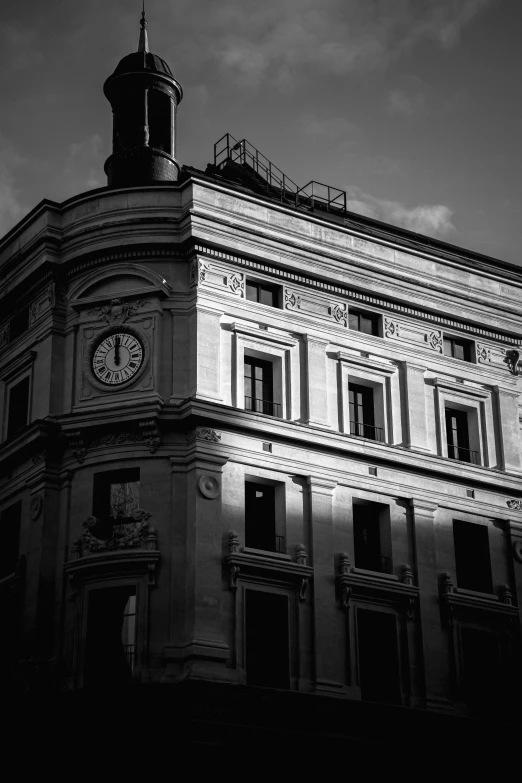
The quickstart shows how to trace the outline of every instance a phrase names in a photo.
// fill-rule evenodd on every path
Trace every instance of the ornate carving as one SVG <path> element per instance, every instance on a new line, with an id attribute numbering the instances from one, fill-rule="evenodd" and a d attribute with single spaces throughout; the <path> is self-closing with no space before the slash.
<path id="1" fill-rule="evenodd" d="M 306 601 L 306 595 L 308 587 L 309 579 L 308 577 L 303 576 L 301 579 L 300 587 L 299 592 L 299 602 L 303 602 Z"/>
<path id="2" fill-rule="evenodd" d="M 151 517 L 151 513 L 140 509 L 133 517 L 135 521 L 112 525 L 107 529 L 99 519 L 92 516 L 83 522 L 83 531 L 81 539 L 81 549 L 90 553 L 135 548 L 150 548 L 151 535 L 155 536 L 149 528 L 147 520 Z M 105 531 L 109 534 L 104 538 L 98 536 L 104 535 Z"/>
<path id="3" fill-rule="evenodd" d="M 135 315 L 138 310 L 145 305 L 148 304 L 148 300 L 142 300 L 132 303 L 127 303 L 119 298 L 111 299 L 110 305 L 95 308 L 88 313 L 94 315 L 100 320 L 104 320 L 112 327 L 119 326 L 131 316 Z"/>
<path id="4" fill-rule="evenodd" d="M 89 445 L 90 448 L 95 448 L 103 446 L 116 446 L 130 443 L 143 442 L 143 436 L 141 432 L 114 432 L 110 433 L 106 433 L 91 441 Z"/>
<path id="5" fill-rule="evenodd" d="M 489 347 L 479 343 L 476 343 L 476 355 L 478 363 L 491 363 L 491 350 Z"/>
<path id="6" fill-rule="evenodd" d="M 395 321 L 389 318 L 385 317 L 384 322 L 384 337 L 388 338 L 400 337 L 400 329 L 399 324 Z"/>
<path id="7" fill-rule="evenodd" d="M 442 335 L 440 331 L 434 331 L 429 332 L 427 336 L 427 341 L 429 346 L 440 353 L 442 352 L 443 348 L 443 342 Z"/>
<path id="8" fill-rule="evenodd" d="M 29 324 L 32 325 L 37 319 L 39 314 L 41 302 L 37 300 L 30 303 L 29 309 Z"/>
<path id="9" fill-rule="evenodd" d="M 403 584 L 409 585 L 413 585 L 413 573 L 410 565 L 406 564 L 401 567 L 401 580 Z"/>
<path id="10" fill-rule="evenodd" d="M 349 607 L 349 603 L 352 592 L 352 587 L 348 585 L 343 585 L 342 589 L 341 598 L 341 602 L 343 609 L 347 609 Z"/>
<path id="11" fill-rule="evenodd" d="M 233 590 L 237 589 L 237 582 L 239 575 L 240 571 L 240 567 L 236 565 L 231 565 L 229 573 L 229 587 Z"/>
<path id="12" fill-rule="evenodd" d="M 239 552 L 239 547 L 240 543 L 238 534 L 234 531 L 230 531 L 229 536 L 229 549 L 230 553 L 235 553 Z"/>
<path id="13" fill-rule="evenodd" d="M 203 496 L 209 499 L 214 499 L 218 497 L 220 493 L 220 487 L 219 483 L 216 478 L 208 474 L 204 474 L 199 477 L 198 482 L 198 487 L 200 491 Z"/>
<path id="14" fill-rule="evenodd" d="M 348 553 L 345 552 L 340 554 L 340 574 L 345 575 L 350 573 L 352 566 Z"/>
<path id="15" fill-rule="evenodd" d="M 453 583 L 450 572 L 445 572 L 441 574 L 440 581 L 440 588 L 443 595 L 447 594 L 452 593 L 454 588 Z"/>
<path id="16" fill-rule="evenodd" d="M 514 375 L 518 375 L 520 370 L 519 363 L 520 365 L 520 351 L 517 349 L 508 349 L 505 353 L 504 363 L 507 363 L 510 372 Z"/>
<path id="17" fill-rule="evenodd" d="M 0 350 L 9 344 L 9 327 L 10 325 L 8 321 L 6 324 L 4 324 L 0 330 Z"/>
<path id="18" fill-rule="evenodd" d="M 235 293 L 239 293 L 243 294 L 245 286 L 243 275 L 239 275 L 233 273 L 228 276 L 228 285 L 231 290 Z"/>
<path id="19" fill-rule="evenodd" d="M 31 497 L 29 512 L 30 510 L 30 516 L 31 520 L 36 520 L 40 514 L 42 510 L 43 504 L 43 499 L 41 494 L 36 494 Z"/>
<path id="20" fill-rule="evenodd" d="M 522 539 L 520 539 L 513 542 L 513 551 L 515 559 L 520 563 L 522 563 Z"/>
<path id="21" fill-rule="evenodd" d="M 296 562 L 301 565 L 307 565 L 307 553 L 304 544 L 301 543 L 296 546 Z"/>
<path id="22" fill-rule="evenodd" d="M 346 327 L 348 323 L 348 315 L 347 306 L 345 305 L 336 304 L 332 309 L 332 315 L 336 322 L 341 324 Z"/>
<path id="23" fill-rule="evenodd" d="M 221 434 L 210 428 L 204 427 L 197 427 L 196 429 L 192 430 L 187 433 L 187 442 L 191 443 L 196 440 L 203 440 L 211 442 L 219 442 L 221 439 Z"/>
<path id="24" fill-rule="evenodd" d="M 507 505 L 510 509 L 522 511 L 522 499 L 512 499 L 507 501 Z"/>
<path id="25" fill-rule="evenodd" d="M 143 420 L 138 423 L 143 434 L 143 438 L 151 454 L 154 454 L 157 450 L 161 442 L 161 434 L 159 429 L 155 420 Z"/>
<path id="26" fill-rule="evenodd" d="M 292 291 L 285 290 L 285 309 L 300 309 L 301 304 L 301 300 L 300 296 L 296 295 L 296 293 Z"/>
<path id="27" fill-rule="evenodd" d="M 73 453 L 81 464 L 85 459 L 86 451 L 82 435 L 80 431 L 66 431 L 65 434 L 70 447 Z"/>
<path id="28" fill-rule="evenodd" d="M 198 269 L 199 263 L 197 259 L 192 261 L 190 268 L 190 283 L 191 287 L 197 286 L 198 281 Z"/>
<path id="29" fill-rule="evenodd" d="M 509 585 L 503 585 L 499 587 L 500 599 L 504 604 L 511 606 L 513 605 L 513 597 L 512 592 Z"/>

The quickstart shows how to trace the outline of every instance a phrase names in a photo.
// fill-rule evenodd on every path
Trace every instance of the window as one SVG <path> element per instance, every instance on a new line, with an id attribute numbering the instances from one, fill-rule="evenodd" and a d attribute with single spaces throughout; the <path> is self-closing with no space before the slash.
<path id="1" fill-rule="evenodd" d="M 20 309 L 17 314 L 10 319 L 9 328 L 9 340 L 12 342 L 24 333 L 29 327 L 29 307 L 27 306 Z"/>
<path id="2" fill-rule="evenodd" d="M 288 596 L 255 590 L 245 590 L 245 635 L 247 684 L 252 685 L 285 689 L 290 688 L 289 645 Z"/>
<path id="3" fill-rule="evenodd" d="M 280 416 L 281 410 L 281 405 L 273 401 L 273 366 L 272 362 L 248 356 L 244 357 L 244 381 L 245 409 L 274 416 Z"/>
<path id="4" fill-rule="evenodd" d="M 353 505 L 354 552 L 355 566 L 362 569 L 383 573 L 392 574 L 391 531 L 389 512 L 389 508 L 380 504 L 371 502 L 356 502 Z"/>
<path id="5" fill-rule="evenodd" d="M 12 436 L 28 424 L 29 402 L 30 378 L 27 376 L 11 387 L 9 394 L 7 433 L 8 438 Z"/>
<path id="6" fill-rule="evenodd" d="M 286 553 L 284 530 L 279 529 L 276 519 L 276 487 L 251 481 L 245 481 L 245 546 L 270 552 Z"/>
<path id="7" fill-rule="evenodd" d="M 91 590 L 88 595 L 87 634 L 85 652 L 84 685 L 88 688 L 104 689 L 127 684 L 131 681 L 134 664 L 136 632 L 136 590 L 134 586 L 123 586 Z"/>
<path id="8" fill-rule="evenodd" d="M 133 520 L 140 509 L 140 468 L 132 468 L 113 471 L 94 475 L 93 492 L 93 515 L 100 521 L 93 534 L 101 538 L 109 537 L 111 527 L 115 524 L 123 524 Z"/>
<path id="9" fill-rule="evenodd" d="M 361 332 L 372 335 L 379 336 L 379 316 L 373 313 L 358 311 L 352 311 L 350 308 L 349 315 L 349 328 Z"/>
<path id="10" fill-rule="evenodd" d="M 457 587 L 487 593 L 493 593 L 488 530 L 487 526 L 454 519 L 453 526 L 457 582 Z"/>
<path id="11" fill-rule="evenodd" d="M 374 426 L 374 405 L 373 390 L 371 387 L 361 386 L 354 384 L 349 384 L 349 398 L 350 434 L 383 442 L 384 438 L 384 433 L 383 428 Z"/>
<path id="12" fill-rule="evenodd" d="M 470 450 L 469 445 L 468 413 L 464 411 L 450 408 L 446 408 L 445 410 L 448 457 L 454 459 L 475 464 L 480 464 L 480 456 L 478 451 Z"/>
<path id="13" fill-rule="evenodd" d="M 280 286 L 276 286 L 247 279 L 246 284 L 246 296 L 247 300 L 256 302 L 273 307 L 280 307 Z"/>
<path id="14" fill-rule="evenodd" d="M 462 663 L 462 687 L 463 695 L 473 715 L 489 715 L 494 707 L 499 707 L 503 694 L 503 689 L 501 659 L 499 640 L 495 633 L 473 628 L 461 627 L 460 632 Z"/>
<path id="15" fill-rule="evenodd" d="M 19 553 L 19 542 L 21 518 L 21 501 L 18 502 L 4 509 L 0 516 L 0 526 L 2 543 L 0 547 L 0 579 L 4 578 L 15 572 L 17 565 Z"/>
<path id="16" fill-rule="evenodd" d="M 172 154 L 172 133 L 171 129 L 172 119 L 171 115 L 172 109 L 170 96 L 158 90 L 148 89 L 148 112 L 149 134 L 149 146 L 163 151 L 169 154 Z"/>
<path id="17" fill-rule="evenodd" d="M 444 355 L 465 361 L 471 362 L 471 342 L 466 340 L 452 338 L 444 336 L 443 342 L 444 348 Z"/>
<path id="18" fill-rule="evenodd" d="M 397 627 L 397 622 L 395 614 L 382 612 L 357 609 L 357 630 L 359 681 L 361 689 L 361 695 L 364 700 L 393 704 L 402 704 L 399 665 Z"/>

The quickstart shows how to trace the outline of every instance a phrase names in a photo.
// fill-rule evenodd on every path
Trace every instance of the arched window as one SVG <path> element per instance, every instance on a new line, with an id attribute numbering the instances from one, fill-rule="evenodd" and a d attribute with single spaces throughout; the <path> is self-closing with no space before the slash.
<path id="1" fill-rule="evenodd" d="M 149 134 L 149 146 L 163 151 L 172 155 L 172 114 L 171 99 L 169 95 L 158 90 L 149 89 L 148 94 L 148 112 Z"/>

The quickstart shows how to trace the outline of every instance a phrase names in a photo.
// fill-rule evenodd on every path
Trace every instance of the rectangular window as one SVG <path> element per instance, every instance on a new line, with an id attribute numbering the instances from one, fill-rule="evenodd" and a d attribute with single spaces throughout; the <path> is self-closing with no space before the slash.
<path id="1" fill-rule="evenodd" d="M 499 640 L 495 633 L 478 629 L 462 627 L 460 632 L 462 659 L 462 683 L 463 695 L 473 715 L 491 716 L 491 711 L 500 706 L 503 693 L 501 658 Z"/>
<path id="2" fill-rule="evenodd" d="M 245 481 L 245 546 L 253 548 L 273 552 L 286 553 L 284 530 L 279 530 L 276 521 L 276 506 L 275 487 L 255 482 Z"/>
<path id="3" fill-rule="evenodd" d="M 391 546 L 391 530 L 389 514 L 389 508 L 377 503 L 367 502 L 362 503 L 354 502 L 353 507 L 354 551 L 355 567 L 363 569 L 383 573 L 392 573 L 393 568 Z"/>
<path id="4" fill-rule="evenodd" d="M 382 428 L 375 426 L 374 419 L 374 402 L 373 389 L 368 387 L 349 383 L 349 405 L 350 427 L 350 434 L 383 442 L 384 438 L 384 433 Z"/>
<path id="5" fill-rule="evenodd" d="M 8 412 L 7 435 L 8 439 L 28 424 L 29 404 L 30 379 L 28 375 L 18 383 L 11 387 L 9 394 Z"/>
<path id="6" fill-rule="evenodd" d="M 453 520 L 453 531 L 456 567 L 457 587 L 487 593 L 493 592 L 488 530 L 487 526 L 459 520 Z"/>
<path id="7" fill-rule="evenodd" d="M 84 684 L 86 688 L 107 689 L 130 683 L 135 659 L 136 629 L 135 617 L 136 613 L 136 589 L 132 586 L 123 586 L 92 590 L 88 595 L 87 634 L 85 650 Z"/>
<path id="8" fill-rule="evenodd" d="M 0 516 L 0 533 L 2 542 L 0 548 L 0 579 L 4 578 L 15 572 L 17 565 L 19 553 L 19 544 L 22 502 L 19 501 L 14 504 L 4 509 Z"/>
<path id="9" fill-rule="evenodd" d="M 461 360 L 471 362 L 471 342 L 466 340 L 457 339 L 444 336 L 443 342 L 444 348 L 444 355 L 452 357 Z"/>
<path id="10" fill-rule="evenodd" d="M 245 590 L 245 650 L 247 685 L 286 689 L 290 688 L 288 597 L 283 595 L 254 590 Z"/>
<path id="11" fill-rule="evenodd" d="M 480 457 L 479 452 L 469 449 L 469 439 L 468 416 L 467 412 L 450 408 L 446 408 L 445 410 L 448 457 L 454 459 L 475 464 L 480 464 Z"/>
<path id="12" fill-rule="evenodd" d="M 93 486 L 93 515 L 105 523 L 114 524 L 122 524 L 133 519 L 140 508 L 140 468 L 130 468 L 95 474 Z"/>
<path id="13" fill-rule="evenodd" d="M 245 356 L 244 363 L 244 383 L 245 409 L 273 416 L 280 416 L 281 410 L 281 405 L 273 401 L 273 366 L 272 362 L 258 359 L 250 356 Z"/>
<path id="14" fill-rule="evenodd" d="M 27 306 L 20 309 L 19 312 L 10 319 L 9 328 L 9 340 L 12 342 L 29 329 L 29 307 Z"/>
<path id="15" fill-rule="evenodd" d="M 361 311 L 352 311 L 350 308 L 349 315 L 349 328 L 361 332 L 372 335 L 379 336 L 379 316 L 375 314 Z"/>
<path id="16" fill-rule="evenodd" d="M 246 284 L 246 298 L 251 301 L 256 302 L 273 307 L 280 307 L 280 286 L 276 286 L 247 279 Z"/>
<path id="17" fill-rule="evenodd" d="M 396 615 L 389 613 L 357 609 L 357 636 L 359 679 L 362 699 L 370 701 L 393 704 L 402 704 L 401 693 Z"/>

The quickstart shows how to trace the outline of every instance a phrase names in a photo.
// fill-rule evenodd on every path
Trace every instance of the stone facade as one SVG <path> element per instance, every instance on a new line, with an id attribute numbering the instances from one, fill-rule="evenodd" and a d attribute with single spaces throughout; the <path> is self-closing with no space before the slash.
<path id="1" fill-rule="evenodd" d="M 395 705 L 463 716 L 470 714 L 462 641 L 465 630 L 488 631 L 497 639 L 503 676 L 510 682 L 519 650 L 522 591 L 522 474 L 520 424 L 521 385 L 517 362 L 507 360 L 522 338 L 520 270 L 434 250 L 435 243 L 408 250 L 401 235 L 383 242 L 318 212 L 305 213 L 187 168 L 176 185 L 98 191 L 58 204 L 45 201 L 0 242 L 1 345 L 0 350 L 0 513 L 22 502 L 16 567 L 0 584 L 13 618 L 13 645 L 4 667 L 21 687 L 76 691 L 84 687 L 90 600 L 97 589 L 127 588 L 136 596 L 132 681 L 143 686 L 198 681 L 249 688 L 246 615 L 252 592 L 283 596 L 287 608 L 288 690 L 339 702 L 365 701 L 361 611 L 387 617 L 396 630 L 398 668 Z M 99 382 L 92 370 L 93 345 L 116 329 L 136 335 L 143 347 L 143 365 L 131 380 L 114 388 Z M 123 470 L 139 476 L 139 510 L 107 534 L 100 534 L 94 507 L 97 476 Z M 470 523 L 486 533 L 491 570 L 490 592 L 459 586 L 453 520 Z M 277 547 L 265 550 L 247 545 L 246 482 L 273 491 Z M 355 530 L 362 509 L 377 509 L 386 516 L 386 569 L 359 566 Z M 271 409 L 255 409 L 246 401 L 245 358 L 272 368 Z M 470 459 L 450 458 L 445 417 L 447 408 L 467 415 Z M 354 428 L 349 384 L 372 394 L 372 430 Z M 11 389 L 28 377 L 27 422 L 9 435 Z M 275 286 L 275 307 L 247 299 L 249 284 Z M 444 355 L 443 338 L 470 342 L 469 361 Z M 350 315 L 359 312 L 375 317 L 375 334 L 350 328 Z M 10 319 L 26 306 L 31 314 L 26 330 L 10 340 Z M 495 718 L 512 719 L 508 703 Z"/>

